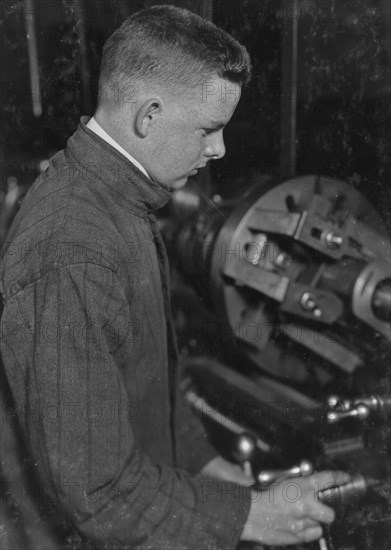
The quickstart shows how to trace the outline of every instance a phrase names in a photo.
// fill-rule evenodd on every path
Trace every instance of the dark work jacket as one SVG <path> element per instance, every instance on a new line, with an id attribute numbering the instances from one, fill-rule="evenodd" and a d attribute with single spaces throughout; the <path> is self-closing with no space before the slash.
<path id="1" fill-rule="evenodd" d="M 235 548 L 247 517 L 250 502 L 235 484 L 214 483 L 196 474 L 211 456 L 198 430 L 189 429 L 187 411 L 176 420 L 180 425 L 174 438 L 174 396 L 175 376 L 172 360 L 174 345 L 170 315 L 166 256 L 153 212 L 167 202 L 171 193 L 146 177 L 122 155 L 85 126 L 87 119 L 82 119 L 79 128 L 68 141 L 67 148 L 53 157 L 47 170 L 38 178 L 29 191 L 6 239 L 1 272 L 3 303 L 1 351 L 7 380 L 15 405 L 14 411 L 43 490 L 42 500 L 48 495 L 82 535 L 99 548 L 209 549 Z M 178 463 L 176 453 L 186 458 Z"/>

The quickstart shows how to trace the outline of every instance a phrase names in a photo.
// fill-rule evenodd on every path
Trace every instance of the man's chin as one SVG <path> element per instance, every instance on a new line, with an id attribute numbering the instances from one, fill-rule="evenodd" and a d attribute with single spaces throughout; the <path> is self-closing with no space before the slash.
<path id="1" fill-rule="evenodd" d="M 186 176 L 182 178 L 177 180 L 170 185 L 171 189 L 173 190 L 177 190 L 183 188 L 186 184 L 188 180 L 188 176 Z"/>
<path id="2" fill-rule="evenodd" d="M 187 184 L 189 177 L 192 178 L 198 173 L 198 170 L 193 170 L 192 172 L 180 178 L 176 179 L 173 181 L 165 183 L 162 183 L 163 186 L 170 190 L 174 191 L 182 188 Z"/>

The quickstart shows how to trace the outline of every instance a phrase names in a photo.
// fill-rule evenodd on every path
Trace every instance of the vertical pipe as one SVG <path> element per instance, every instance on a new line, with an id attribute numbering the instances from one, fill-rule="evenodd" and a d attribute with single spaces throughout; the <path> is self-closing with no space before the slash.
<path id="1" fill-rule="evenodd" d="M 25 0 L 25 13 L 26 29 L 28 49 L 30 78 L 32 99 L 32 103 L 33 113 L 35 117 L 40 117 L 42 113 L 41 92 L 40 87 L 38 63 L 37 46 L 35 23 L 35 9 L 34 0 Z"/>
<path id="2" fill-rule="evenodd" d="M 296 175 L 297 148 L 296 144 L 297 134 L 297 105 L 298 83 L 298 0 L 294 0 L 292 19 L 292 90 L 290 96 L 291 101 L 290 108 L 290 140 L 289 157 L 292 170 L 292 176 Z"/>
<path id="3" fill-rule="evenodd" d="M 6 132 L 3 129 L 3 139 L 0 139 L 0 209 L 2 202 L 3 194 L 5 190 L 5 179 L 6 175 L 5 164 L 5 144 L 6 138 L 4 139 Z M 5 56 L 4 52 L 5 48 L 0 48 L 0 67 L 3 67 L 4 72 L 2 76 L 2 83 L 6 79 L 5 60 Z M 1 99 L 4 107 L 7 107 L 8 97 L 6 84 L 2 84 L 2 90 Z M 0 43 L 5 45 L 5 34 L 4 25 L 0 23 Z M 0 109 L 0 127 L 4 129 L 5 128 L 3 120 L 4 114 L 4 109 Z M 0 235 L 0 246 L 1 244 L 1 233 Z M 0 229 L 1 227 L 1 219 L 0 221 Z"/>
<path id="4" fill-rule="evenodd" d="M 280 140 L 280 169 L 281 177 L 292 177 L 296 175 L 297 165 L 297 149 L 296 145 L 297 135 L 297 104 L 298 82 L 298 0 L 283 0 L 282 7 L 283 22 L 282 23 L 282 54 L 281 97 Z"/>
<path id="5" fill-rule="evenodd" d="M 81 2 L 83 0 L 74 0 L 73 4 L 74 8 L 76 30 L 78 34 L 80 55 L 80 75 L 81 80 L 84 114 L 90 114 L 91 107 L 90 84 L 90 77 L 87 56 L 87 46 L 85 28 L 85 19 L 83 9 Z"/>

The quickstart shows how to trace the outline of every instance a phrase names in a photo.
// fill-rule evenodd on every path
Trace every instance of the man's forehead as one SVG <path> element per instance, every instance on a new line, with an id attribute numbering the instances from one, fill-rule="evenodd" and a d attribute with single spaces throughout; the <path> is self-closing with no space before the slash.
<path id="1" fill-rule="evenodd" d="M 212 124 L 225 126 L 227 116 L 230 117 L 240 98 L 241 92 L 241 86 L 226 80 L 219 79 L 217 80 L 209 80 L 204 83 L 197 89 L 193 89 L 190 100 L 192 105 L 198 112 L 203 114 L 209 118 Z"/>
<path id="2" fill-rule="evenodd" d="M 218 77 L 214 79 L 209 79 L 179 97 L 169 97 L 168 101 L 173 109 L 174 116 L 180 118 L 185 117 L 187 120 L 189 115 L 195 125 L 206 125 L 211 128 L 221 128 L 225 126 L 230 119 L 236 107 L 241 95 L 241 86 L 224 79 Z"/>
<path id="3" fill-rule="evenodd" d="M 208 80 L 202 83 L 201 88 L 199 91 L 202 102 L 214 101 L 223 103 L 232 102 L 238 102 L 241 94 L 241 85 L 225 79 L 217 78 L 219 79 Z"/>
<path id="4" fill-rule="evenodd" d="M 231 86 L 228 94 L 228 89 L 224 87 L 220 88 L 218 92 L 215 95 L 202 98 L 200 109 L 200 114 L 207 118 L 210 126 L 216 128 L 221 128 L 225 126 L 231 117 L 237 105 L 240 98 L 240 86 L 235 84 L 235 87 Z"/>
<path id="5" fill-rule="evenodd" d="M 199 104 L 217 104 L 236 103 L 239 101 L 241 94 L 241 85 L 216 76 L 207 78 L 195 85 L 183 90 L 176 98 L 182 102 L 190 102 L 196 105 Z"/>

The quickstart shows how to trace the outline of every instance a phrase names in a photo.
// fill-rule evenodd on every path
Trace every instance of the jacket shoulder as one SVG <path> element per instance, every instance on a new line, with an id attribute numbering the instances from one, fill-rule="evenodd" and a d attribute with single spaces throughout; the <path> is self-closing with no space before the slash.
<path id="1" fill-rule="evenodd" d="M 20 289 L 53 269 L 78 263 L 94 263 L 117 273 L 118 267 L 118 233 L 109 207 L 101 203 L 91 190 L 91 186 L 86 185 L 84 174 L 69 162 L 64 151 L 60 151 L 51 159 L 49 167 L 35 181 L 24 198 L 20 209 L 2 245 L 1 280 L 4 289 L 17 285 Z"/>

